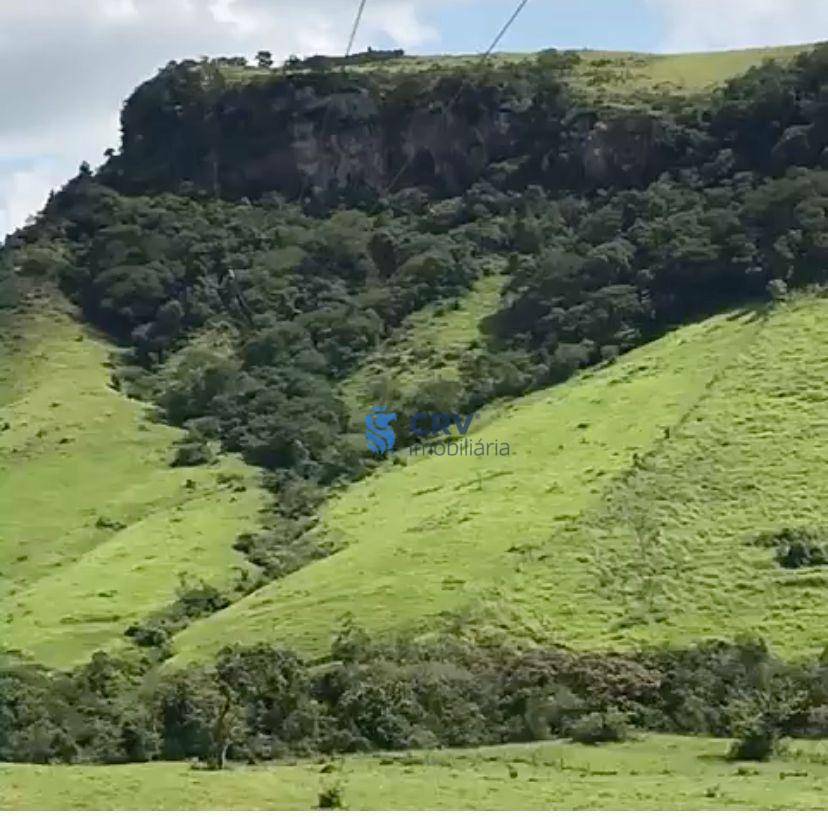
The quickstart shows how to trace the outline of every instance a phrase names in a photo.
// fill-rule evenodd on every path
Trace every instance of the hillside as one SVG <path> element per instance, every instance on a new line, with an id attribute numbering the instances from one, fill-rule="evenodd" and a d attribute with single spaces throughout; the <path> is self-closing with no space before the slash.
<path id="1" fill-rule="evenodd" d="M 254 470 L 229 457 L 215 465 L 170 469 L 174 441 L 181 438 L 181 432 L 148 419 L 148 406 L 127 399 L 109 387 L 106 364 L 111 346 L 78 324 L 58 298 L 36 297 L 2 326 L 4 400 L 0 410 L 0 527 L 2 647 L 50 665 L 64 666 L 85 661 L 96 649 L 121 650 L 128 644 L 123 630 L 173 602 L 181 576 L 229 589 L 249 564 L 230 547 L 239 533 L 256 529 L 265 498 Z"/>
<path id="2" fill-rule="evenodd" d="M 351 407 L 360 426 L 367 406 L 373 402 L 388 400 L 387 392 L 396 390 L 413 394 L 433 380 L 456 381 L 461 377 L 457 364 L 473 346 L 481 342 L 480 323 L 498 309 L 507 276 L 493 272 L 477 280 L 468 294 L 450 303 L 427 307 L 413 314 L 342 383 L 341 389 L 346 404 Z"/>
<path id="3" fill-rule="evenodd" d="M 322 510 L 325 537 L 334 537 L 345 549 L 259 591 L 208 620 L 198 622 L 176 638 L 177 662 L 208 657 L 225 642 L 271 639 L 322 655 L 346 612 L 375 635 L 458 627 L 490 636 L 497 632 L 540 644 L 563 643 L 585 649 L 632 648 L 662 643 L 689 644 L 706 637 L 758 633 L 787 656 L 820 650 L 820 613 L 828 602 L 824 570 L 785 571 L 774 564 L 771 553 L 745 544 L 754 536 L 788 527 L 823 527 L 828 521 L 817 491 L 824 477 L 820 439 L 827 422 L 821 341 L 828 305 L 819 299 L 805 299 L 770 314 L 737 312 L 677 331 L 603 369 L 487 413 L 471 431 L 472 439 L 508 441 L 515 454 L 507 458 L 410 456 L 406 467 L 391 467 L 345 491 Z"/>

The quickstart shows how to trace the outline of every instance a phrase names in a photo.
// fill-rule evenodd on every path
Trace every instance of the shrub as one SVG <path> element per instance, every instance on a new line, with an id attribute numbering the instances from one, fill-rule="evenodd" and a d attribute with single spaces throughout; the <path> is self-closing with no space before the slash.
<path id="1" fill-rule="evenodd" d="M 778 744 L 778 732 L 767 717 L 757 716 L 743 723 L 737 730 L 737 738 L 730 748 L 728 756 L 730 760 L 747 761 L 764 761 L 770 759 L 776 752 Z"/>
<path id="2" fill-rule="evenodd" d="M 168 644 L 169 638 L 169 633 L 163 627 L 154 623 L 130 625 L 124 632 L 125 636 L 132 639 L 139 646 L 149 648 L 163 648 Z"/>
<path id="3" fill-rule="evenodd" d="M 775 558 L 780 565 L 787 569 L 797 569 L 805 567 L 822 566 L 828 564 L 828 554 L 824 546 L 810 544 L 803 542 L 797 542 L 781 546 L 777 549 Z"/>
<path id="4" fill-rule="evenodd" d="M 212 462 L 214 458 L 212 453 L 208 444 L 204 442 L 190 441 L 186 441 L 179 444 L 177 447 L 171 463 L 172 467 L 192 467 Z"/>
<path id="5" fill-rule="evenodd" d="M 612 742 L 622 742 L 627 740 L 629 736 L 628 717 L 617 709 L 610 709 L 606 712 L 596 712 L 585 715 L 577 719 L 570 728 L 570 736 L 573 741 L 589 745 Z"/>
<path id="6" fill-rule="evenodd" d="M 784 528 L 779 531 L 761 534 L 753 541 L 758 547 L 775 547 L 775 559 L 779 565 L 787 569 L 797 569 L 801 568 L 828 565 L 828 537 L 824 532 L 810 529 Z"/>
<path id="7" fill-rule="evenodd" d="M 343 792 L 340 784 L 335 784 L 322 790 L 319 795 L 317 808 L 325 810 L 342 810 L 346 809 L 343 798 Z"/>

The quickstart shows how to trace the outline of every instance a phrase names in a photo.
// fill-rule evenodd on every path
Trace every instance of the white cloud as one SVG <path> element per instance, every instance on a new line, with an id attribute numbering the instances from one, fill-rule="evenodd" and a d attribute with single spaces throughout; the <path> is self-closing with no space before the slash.
<path id="1" fill-rule="evenodd" d="M 0 237 L 26 222 L 27 218 L 41 209 L 45 203 L 45 196 L 50 190 L 57 189 L 65 179 L 67 175 L 60 166 L 48 160 L 35 161 L 31 168 L 15 170 L 0 176 L 0 201 L 4 202 L 0 210 Z"/>
<path id="2" fill-rule="evenodd" d="M 171 60 L 202 56 L 235 55 L 252 56 L 258 49 L 270 49 L 278 60 L 296 54 L 343 52 L 357 6 L 356 0 L 134 0 L 29 0 L 0 4 L 0 176 L 0 238 L 41 207 L 52 186 L 74 174 L 83 159 L 98 165 L 105 148 L 118 146 L 118 114 L 122 102 L 138 84 Z M 428 15 L 442 0 L 372 0 L 367 6 L 356 48 L 390 42 L 410 49 L 425 45 L 437 35 L 427 23 Z"/>
<path id="3" fill-rule="evenodd" d="M 669 52 L 718 50 L 773 45 L 797 44 L 828 39 L 828 2 L 824 0 L 648 0 L 649 5 L 662 16 L 665 34 L 659 50 Z"/>

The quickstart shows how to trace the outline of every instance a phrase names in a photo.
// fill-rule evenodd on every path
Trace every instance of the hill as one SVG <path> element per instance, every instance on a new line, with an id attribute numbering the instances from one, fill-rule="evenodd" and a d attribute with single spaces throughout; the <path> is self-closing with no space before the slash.
<path id="1" fill-rule="evenodd" d="M 532 643 L 563 643 L 585 649 L 631 648 L 662 643 L 689 644 L 705 637 L 759 633 L 787 656 L 821 650 L 818 614 L 827 603 L 823 570 L 788 571 L 773 563 L 773 552 L 748 545 L 756 536 L 788 527 L 824 527 L 828 520 L 817 495 L 822 476 L 821 430 L 825 424 L 821 337 L 828 306 L 821 299 L 805 299 L 770 313 L 733 313 L 682 329 L 604 368 L 484 414 L 470 432 L 473 439 L 509 442 L 511 457 L 409 456 L 404 467 L 390 467 L 344 491 L 321 511 L 325 536 L 335 538 L 343 550 L 259 591 L 176 637 L 177 662 L 204 658 L 229 641 L 253 643 L 265 637 L 322 655 L 346 612 L 375 635 L 458 627 L 490 636 L 496 631 Z"/>
<path id="2" fill-rule="evenodd" d="M 575 54 L 581 59 L 575 68 L 574 77 L 584 91 L 597 95 L 605 95 L 630 99 L 642 91 L 690 94 L 708 92 L 768 60 L 786 62 L 812 48 L 814 44 L 741 49 L 721 51 L 673 54 L 655 54 L 640 52 L 606 51 L 589 49 L 566 52 Z M 476 55 L 446 55 L 429 56 L 409 55 L 399 58 L 387 55 L 380 60 L 365 60 L 349 69 L 359 73 L 407 73 L 448 70 L 479 66 L 481 59 Z M 268 69 L 227 65 L 223 70 L 230 83 L 264 82 L 275 73 L 296 71 L 289 66 Z M 538 54 L 497 52 L 486 61 L 492 65 L 519 65 L 536 59 Z"/>
<path id="3" fill-rule="evenodd" d="M 182 576 L 230 590 L 242 570 L 253 568 L 230 547 L 240 532 L 255 530 L 266 499 L 255 470 L 228 456 L 215 465 L 170 469 L 174 443 L 183 433 L 148 419 L 148 406 L 129 400 L 110 387 L 107 362 L 112 346 L 80 325 L 58 297 L 34 298 L 2 327 L 4 401 L 0 407 L 0 531 L 2 648 L 21 652 L 25 657 L 58 667 L 85 661 L 97 649 L 119 650 L 129 645 L 123 630 L 175 601 Z"/>
<path id="4" fill-rule="evenodd" d="M 768 760 L 782 739 L 828 736 L 828 657 L 819 623 L 826 606 L 828 527 L 818 491 L 825 478 L 825 288 L 828 284 L 828 45 L 759 63 L 766 52 L 676 57 L 548 52 L 478 65 L 467 59 L 275 71 L 248 69 L 236 58 L 171 62 L 129 96 L 122 111 L 122 146 L 96 171 L 86 164 L 0 252 L 0 447 L 0 617 L 0 761 L 77 764 L 199 760 L 207 767 L 326 755 L 569 739 L 623 743 L 631 730 L 732 738 L 732 758 Z M 682 781 L 694 770 L 726 786 L 687 744 L 676 745 Z M 193 779 L 180 767 L 157 766 L 159 780 Z M 636 744 L 648 758 L 664 744 L 655 738 Z M 10 769 L 25 789 L 39 772 Z M 124 783 L 143 787 L 140 773 L 127 769 Z M 80 785 L 116 779 L 94 771 Z"/>

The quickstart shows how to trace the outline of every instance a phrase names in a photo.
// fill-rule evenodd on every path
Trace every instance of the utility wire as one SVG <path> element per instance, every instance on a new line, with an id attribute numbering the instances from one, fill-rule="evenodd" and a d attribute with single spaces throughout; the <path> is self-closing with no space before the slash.
<path id="1" fill-rule="evenodd" d="M 521 0 L 508 20 L 501 29 L 489 47 L 482 55 L 475 67 L 479 67 L 485 63 L 528 4 L 529 0 Z M 392 180 L 386 187 L 384 191 L 385 195 L 391 191 L 413 162 L 415 157 L 411 155 L 403 164 Z M 465 83 L 461 82 L 460 86 L 443 111 L 443 117 L 453 108 L 465 89 Z"/>
<path id="2" fill-rule="evenodd" d="M 350 55 L 354 45 L 355 40 L 363 15 L 368 0 L 361 0 L 358 10 L 351 33 L 348 45 L 345 54 L 346 59 Z"/>
<path id="3" fill-rule="evenodd" d="M 347 59 L 351 54 L 367 3 L 367 0 L 360 0 L 344 56 Z M 326 107 L 321 130 L 320 139 L 321 143 L 327 136 L 333 106 L 329 100 Z M 301 206 L 309 184 L 309 178 L 305 177 L 298 201 Z M 343 65 L 343 72 L 347 66 Z"/>
<path id="4" fill-rule="evenodd" d="M 512 15 L 500 31 L 487 51 L 483 54 L 483 61 L 488 58 L 517 19 L 530 0 L 523 0 L 518 5 Z"/>

